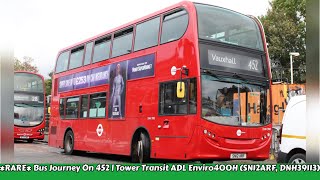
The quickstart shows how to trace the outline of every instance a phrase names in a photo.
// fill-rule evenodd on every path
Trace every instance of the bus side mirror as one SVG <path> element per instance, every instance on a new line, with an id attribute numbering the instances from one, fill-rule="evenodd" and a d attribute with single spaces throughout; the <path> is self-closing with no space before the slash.
<path id="1" fill-rule="evenodd" d="M 177 93 L 177 98 L 184 98 L 185 96 L 185 83 L 180 81 L 181 82 L 177 82 L 177 89 L 176 87 Z"/>

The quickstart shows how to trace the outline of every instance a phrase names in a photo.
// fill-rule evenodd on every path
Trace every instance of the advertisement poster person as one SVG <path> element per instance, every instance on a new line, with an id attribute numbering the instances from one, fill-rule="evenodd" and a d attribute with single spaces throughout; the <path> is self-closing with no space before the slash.
<path id="1" fill-rule="evenodd" d="M 126 63 L 121 62 L 123 63 L 119 63 L 112 65 L 111 70 L 111 76 L 110 81 L 111 79 L 110 88 L 110 106 L 109 113 L 109 118 L 114 119 L 122 119 L 124 116 L 125 110 L 124 112 L 125 106 L 125 92 L 126 72 Z"/>

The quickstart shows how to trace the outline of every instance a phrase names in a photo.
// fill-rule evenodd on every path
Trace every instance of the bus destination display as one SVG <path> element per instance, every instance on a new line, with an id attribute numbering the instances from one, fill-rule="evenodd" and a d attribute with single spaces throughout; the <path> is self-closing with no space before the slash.
<path id="1" fill-rule="evenodd" d="M 221 51 L 213 50 L 208 50 L 208 60 L 210 65 L 221 66 L 236 69 L 249 71 L 258 73 L 262 73 L 262 65 L 261 60 L 247 56 L 236 54 L 229 53 Z"/>

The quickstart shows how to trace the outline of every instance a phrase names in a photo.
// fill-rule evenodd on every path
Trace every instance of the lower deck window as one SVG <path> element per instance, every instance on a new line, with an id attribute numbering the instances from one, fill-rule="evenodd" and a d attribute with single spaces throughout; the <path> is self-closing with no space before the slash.
<path id="1" fill-rule="evenodd" d="M 90 95 L 90 100 L 89 117 L 92 118 L 96 118 L 94 117 L 101 118 L 106 117 L 106 93 L 96 93 L 98 94 L 94 94 Z"/>
<path id="2" fill-rule="evenodd" d="M 74 119 L 78 118 L 78 113 L 79 101 L 79 97 L 70 97 L 72 98 L 67 98 L 66 105 L 66 118 L 70 119 Z"/>

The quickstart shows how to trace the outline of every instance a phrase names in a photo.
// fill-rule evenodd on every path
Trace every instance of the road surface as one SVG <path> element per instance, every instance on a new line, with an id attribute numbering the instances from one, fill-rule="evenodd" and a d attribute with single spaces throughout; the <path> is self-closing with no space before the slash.
<path id="1" fill-rule="evenodd" d="M 49 147 L 45 141 L 34 141 L 33 143 L 29 143 L 20 141 L 14 143 L 14 162 L 17 163 L 66 163 L 90 163 L 97 164 L 101 163 L 112 164 L 121 164 L 126 163 L 126 164 L 130 163 L 130 157 L 124 156 L 114 155 L 110 155 L 94 153 L 82 153 L 78 155 L 65 155 L 62 149 L 57 148 Z M 214 162 L 215 163 L 265 163 L 272 164 L 276 163 L 275 160 L 257 161 L 241 161 L 234 161 Z M 158 163 L 198 163 L 194 161 L 178 161 L 158 160 L 154 160 L 151 162 Z"/>
<path id="2" fill-rule="evenodd" d="M 110 155 L 91 153 L 84 153 L 77 155 L 65 155 L 62 149 L 57 148 L 49 147 L 46 142 L 36 141 L 32 143 L 23 142 L 23 141 L 15 142 L 14 147 L 14 162 L 17 163 L 92 163 L 96 164 L 100 163 L 117 164 L 127 163 L 131 161 L 129 157 L 121 156 Z"/>

